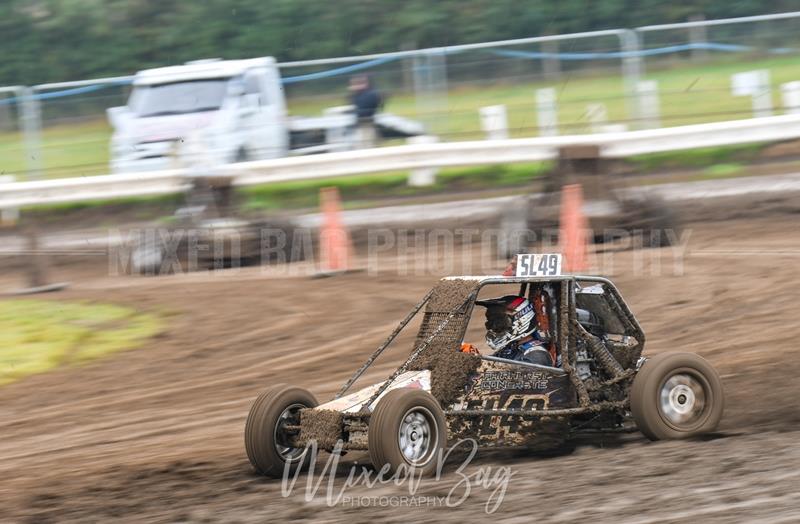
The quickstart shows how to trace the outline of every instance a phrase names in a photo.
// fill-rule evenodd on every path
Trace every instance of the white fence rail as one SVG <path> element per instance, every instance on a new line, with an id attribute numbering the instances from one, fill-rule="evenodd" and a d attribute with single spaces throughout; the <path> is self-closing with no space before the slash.
<path id="1" fill-rule="evenodd" d="M 183 170 L 164 171 L 115 175 L 110 175 L 25 182 L 18 182 L 0 185 L 0 209 L 35 205 L 64 203 L 132 197 L 161 195 L 181 192 L 189 188 L 192 181 Z"/>
<path id="2" fill-rule="evenodd" d="M 597 145 L 603 157 L 618 158 L 644 154 L 750 143 L 773 142 L 800 138 L 800 114 L 769 117 L 639 131 L 566 136 L 408 145 L 243 163 L 217 167 L 201 174 L 217 177 L 231 177 L 233 184 L 239 186 L 268 184 L 287 181 L 332 178 L 358 174 L 403 171 L 416 169 L 529 162 L 556 158 L 560 147 L 576 145 Z M 33 205 L 175 193 L 185 190 L 200 173 L 196 168 L 191 170 L 177 170 L 13 183 L 0 185 L 0 209 Z"/>

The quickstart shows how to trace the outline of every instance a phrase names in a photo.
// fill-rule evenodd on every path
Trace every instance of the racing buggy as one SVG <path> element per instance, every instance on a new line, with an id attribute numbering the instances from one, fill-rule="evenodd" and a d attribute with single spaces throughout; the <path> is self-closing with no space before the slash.
<path id="1" fill-rule="evenodd" d="M 560 275 L 560 255 L 518 255 L 515 276 L 450 276 L 439 281 L 352 376 L 331 401 L 320 405 L 311 393 L 297 386 L 277 385 L 261 394 L 252 406 L 245 426 L 245 447 L 250 462 L 259 473 L 276 477 L 308 464 L 312 441 L 321 450 L 343 453 L 352 450 L 366 450 L 375 469 L 420 468 L 425 474 L 435 471 L 448 442 L 471 438 L 481 446 L 517 446 L 539 451 L 563 446 L 572 438 L 584 432 L 604 433 L 639 430 L 652 440 L 685 438 L 715 431 L 723 413 L 724 393 L 719 375 L 706 360 L 692 353 L 674 352 L 642 357 L 646 336 L 614 284 L 604 277 Z M 553 357 L 550 366 L 488 354 L 465 341 L 473 312 L 480 312 L 481 295 L 510 289 L 514 295 L 531 303 L 540 347 Z M 409 356 L 386 380 L 356 392 L 349 392 L 353 384 L 421 310 L 423 318 Z"/>

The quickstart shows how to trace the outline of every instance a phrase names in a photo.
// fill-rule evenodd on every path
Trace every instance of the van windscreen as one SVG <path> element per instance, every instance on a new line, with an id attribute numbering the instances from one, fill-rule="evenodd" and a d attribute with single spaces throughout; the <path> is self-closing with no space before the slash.
<path id="1" fill-rule="evenodd" d="M 128 106 L 138 117 L 147 117 L 182 114 L 206 111 L 218 110 L 223 102 L 228 87 L 229 79 L 225 78 L 174 82 L 161 84 L 141 85 L 135 86 L 129 100 Z"/>

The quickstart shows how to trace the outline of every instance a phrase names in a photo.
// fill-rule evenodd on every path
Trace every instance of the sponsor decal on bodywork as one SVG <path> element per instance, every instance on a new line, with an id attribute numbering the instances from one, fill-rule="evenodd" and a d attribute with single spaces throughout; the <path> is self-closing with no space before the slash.
<path id="1" fill-rule="evenodd" d="M 524 371 L 510 370 L 506 371 L 496 370 L 488 371 L 479 376 L 474 387 L 482 391 L 525 390 L 531 390 L 542 391 L 547 389 L 551 377 L 545 371 Z"/>
<path id="2" fill-rule="evenodd" d="M 481 411 L 508 410 L 537 411 L 571 407 L 576 406 L 576 397 L 567 375 L 556 370 L 524 368 L 516 363 L 484 360 L 478 372 L 473 376 L 465 396 L 450 409 L 457 410 Z M 525 444 L 533 440 L 543 438 L 547 441 L 560 438 L 565 422 L 559 418 L 547 420 L 529 419 L 512 415 L 478 415 L 474 417 L 454 417 L 448 421 L 451 433 L 461 438 L 474 438 L 482 445 L 492 446 Z"/>

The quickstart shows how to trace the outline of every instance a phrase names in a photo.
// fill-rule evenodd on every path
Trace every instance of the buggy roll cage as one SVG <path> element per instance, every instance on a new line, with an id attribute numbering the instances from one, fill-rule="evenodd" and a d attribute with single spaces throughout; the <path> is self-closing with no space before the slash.
<path id="1" fill-rule="evenodd" d="M 448 410 L 447 415 L 475 416 L 498 415 L 543 416 L 573 415 L 592 411 L 625 407 L 627 401 L 603 402 L 591 403 L 585 384 L 579 377 L 573 363 L 575 357 L 576 337 L 580 338 L 586 343 L 596 360 L 612 378 L 600 385 L 608 385 L 619 382 L 636 374 L 633 370 L 624 370 L 600 339 L 588 332 L 577 320 L 575 312 L 576 306 L 576 292 L 579 283 L 602 284 L 608 292 L 608 303 L 623 324 L 626 334 L 634 338 L 641 349 L 645 342 L 644 332 L 614 284 L 609 279 L 597 276 L 564 275 L 553 277 L 520 277 L 486 276 L 447 277 L 439 281 L 467 280 L 476 281 L 476 286 L 459 305 L 451 309 L 447 316 L 414 350 L 406 359 L 382 384 L 364 404 L 365 411 L 388 388 L 431 343 L 457 314 L 471 315 L 478 295 L 484 286 L 491 285 L 520 283 L 520 296 L 524 296 L 532 283 L 559 283 L 559 301 L 558 330 L 561 341 L 562 371 L 568 375 L 577 393 L 579 407 L 549 410 L 513 409 L 481 410 Z M 430 299 L 434 292 L 434 287 L 421 299 L 383 342 L 341 388 L 333 399 L 341 398 L 394 340 Z M 463 338 L 466 324 L 459 335 Z M 571 325 L 575 330 L 569 331 Z"/>

